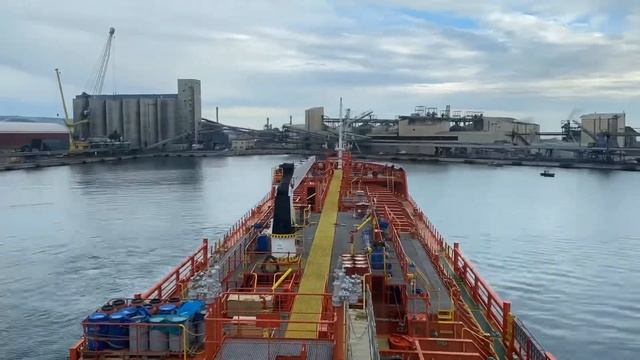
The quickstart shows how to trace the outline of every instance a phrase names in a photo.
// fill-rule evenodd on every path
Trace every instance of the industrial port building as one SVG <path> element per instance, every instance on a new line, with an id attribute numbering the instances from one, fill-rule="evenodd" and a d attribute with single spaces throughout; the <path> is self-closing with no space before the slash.
<path id="1" fill-rule="evenodd" d="M 67 150 L 69 146 L 69 132 L 66 126 L 60 124 L 54 123 L 24 122 L 0 121 L 0 152 L 11 152 L 16 150 L 25 151 L 30 151 L 34 150 L 43 151 Z"/>
<path id="2" fill-rule="evenodd" d="M 422 113 L 418 112 L 408 116 L 401 116 L 398 122 L 398 137 L 404 139 L 434 141 L 449 141 L 465 143 L 486 144 L 501 144 L 526 145 L 539 142 L 539 134 L 540 128 L 538 124 L 520 121 L 510 117 L 493 117 L 485 116 L 479 112 L 461 116 L 451 115 L 447 112 L 438 116 L 434 113 Z"/>
<path id="3" fill-rule="evenodd" d="M 82 139 L 103 138 L 115 135 L 130 144 L 131 149 L 149 149 L 168 145 L 197 143 L 197 137 L 201 119 L 201 86 L 199 80 L 189 79 L 178 79 L 178 91 L 174 94 L 128 94 L 106 95 L 91 95 L 84 93 L 75 97 L 73 104 L 74 123 L 79 123 L 76 128 L 75 134 Z"/>
<path id="4" fill-rule="evenodd" d="M 635 138 L 637 134 L 635 130 L 626 126 L 626 117 L 625 113 L 592 113 L 580 116 L 581 124 L 580 130 L 581 130 L 580 142 L 581 146 L 610 147 L 630 147 L 635 145 Z"/>

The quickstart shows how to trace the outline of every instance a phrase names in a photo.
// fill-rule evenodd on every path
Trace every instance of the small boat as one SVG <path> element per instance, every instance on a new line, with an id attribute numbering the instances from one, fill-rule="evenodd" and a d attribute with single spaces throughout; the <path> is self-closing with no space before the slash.
<path id="1" fill-rule="evenodd" d="M 555 173 L 551 172 L 548 170 L 544 170 L 541 174 L 540 172 L 540 176 L 547 177 L 555 177 Z"/>
<path id="2" fill-rule="evenodd" d="M 491 162 L 487 164 L 490 166 L 495 167 L 502 167 L 503 165 L 502 163 L 494 161 Z"/>

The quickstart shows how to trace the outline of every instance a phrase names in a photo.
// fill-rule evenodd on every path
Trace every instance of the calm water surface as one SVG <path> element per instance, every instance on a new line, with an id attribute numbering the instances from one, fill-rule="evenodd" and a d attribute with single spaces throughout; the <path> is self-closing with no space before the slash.
<path id="1" fill-rule="evenodd" d="M 201 243 L 203 237 L 216 239 L 269 189 L 271 167 L 293 158 L 282 156 L 265 157 L 153 159 L 0 173 L 0 359 L 66 359 L 66 349 L 80 336 L 80 320 L 107 299 L 145 290 Z M 569 170 L 556 170 L 556 179 L 538 177 L 539 169 L 520 167 L 493 168 L 484 166 L 402 164 L 409 172 L 411 194 L 449 240 L 461 242 L 462 249 L 503 298 L 510 299 L 516 312 L 544 345 L 560 359 L 636 359 L 640 349 L 640 232 L 636 222 L 640 175 L 634 173 Z"/>

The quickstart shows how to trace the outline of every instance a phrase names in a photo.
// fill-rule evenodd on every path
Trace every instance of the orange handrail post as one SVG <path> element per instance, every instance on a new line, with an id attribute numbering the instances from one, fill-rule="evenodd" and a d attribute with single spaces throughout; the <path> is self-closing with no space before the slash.
<path id="1" fill-rule="evenodd" d="M 511 302 L 507 301 L 503 301 L 503 311 L 502 328 L 503 342 L 507 351 L 507 357 L 511 359 L 512 351 L 512 342 L 511 340 L 513 336 L 513 326 L 511 322 Z"/>
<path id="2" fill-rule="evenodd" d="M 458 259 L 459 255 L 458 250 L 459 252 L 459 246 L 460 244 L 456 242 L 454 242 L 454 271 L 455 273 L 457 266 L 458 268 Z"/>

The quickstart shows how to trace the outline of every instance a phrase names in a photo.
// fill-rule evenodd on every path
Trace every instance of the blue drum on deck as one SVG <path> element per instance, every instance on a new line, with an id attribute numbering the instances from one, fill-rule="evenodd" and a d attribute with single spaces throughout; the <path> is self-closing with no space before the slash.
<path id="1" fill-rule="evenodd" d="M 97 312 L 90 315 L 86 320 L 90 323 L 95 323 L 87 325 L 87 345 L 89 351 L 100 351 L 106 349 L 106 344 L 103 340 L 108 334 L 109 326 L 103 323 L 108 322 L 109 316 L 106 314 L 101 312 Z M 102 324 L 95 324 L 100 323 Z"/>
<path id="2" fill-rule="evenodd" d="M 204 307 L 204 303 L 199 300 L 188 300 L 183 303 L 177 311 L 177 314 L 181 316 L 185 316 L 190 319 L 194 317 L 195 315 L 200 313 L 200 312 Z"/>
<path id="3" fill-rule="evenodd" d="M 384 269 L 384 248 L 375 248 L 370 256 L 371 262 L 371 268 L 375 270 L 380 270 Z"/>
<path id="4" fill-rule="evenodd" d="M 169 339 L 169 350 L 172 352 L 183 352 L 183 345 L 189 346 L 189 341 L 183 337 L 188 336 L 184 332 L 185 330 L 189 331 L 188 317 L 175 315 L 173 316 L 167 317 L 167 321 L 174 326 L 168 327 Z"/>
<path id="5" fill-rule="evenodd" d="M 177 307 L 175 304 L 163 304 L 165 305 L 161 305 L 158 309 L 158 314 L 163 315 L 168 315 L 175 314 Z"/>
<path id="6" fill-rule="evenodd" d="M 149 319 L 149 323 L 153 325 L 149 329 L 149 351 L 160 352 L 168 350 L 168 340 L 167 327 L 162 326 L 166 321 L 165 316 L 161 316 L 153 316 Z"/>
<path id="7" fill-rule="evenodd" d="M 389 227 L 389 223 L 385 220 L 381 219 L 380 221 L 379 219 L 379 226 L 382 231 L 384 231 Z"/>
<path id="8" fill-rule="evenodd" d="M 271 250 L 271 246 L 270 237 L 266 234 L 262 234 L 257 237 L 256 242 L 256 246 L 255 251 L 260 253 L 264 253 L 272 251 Z"/>
<path id="9" fill-rule="evenodd" d="M 183 303 L 177 311 L 177 315 L 185 317 L 190 321 L 187 322 L 188 326 L 187 330 L 189 333 L 188 340 L 189 344 L 195 343 L 199 343 L 198 334 L 202 333 L 204 329 L 204 325 L 200 328 L 204 323 L 204 316 L 202 313 L 204 309 L 204 302 L 197 300 L 188 300 Z"/>
<path id="10" fill-rule="evenodd" d="M 131 323 L 129 326 L 129 350 L 134 353 L 148 351 L 149 349 L 149 326 L 145 324 L 149 319 L 147 316 L 141 315 L 136 315 L 131 318 Z"/>
<path id="11" fill-rule="evenodd" d="M 137 314 L 138 310 L 137 308 L 132 306 L 133 307 L 128 307 L 124 308 L 119 311 L 121 313 L 127 317 L 131 318 Z"/>
<path id="12" fill-rule="evenodd" d="M 125 314 L 121 312 L 116 312 L 111 315 L 109 321 L 110 323 L 108 333 L 108 339 L 107 343 L 110 348 L 120 350 L 124 349 L 128 349 L 129 343 L 129 329 L 130 317 Z"/>

